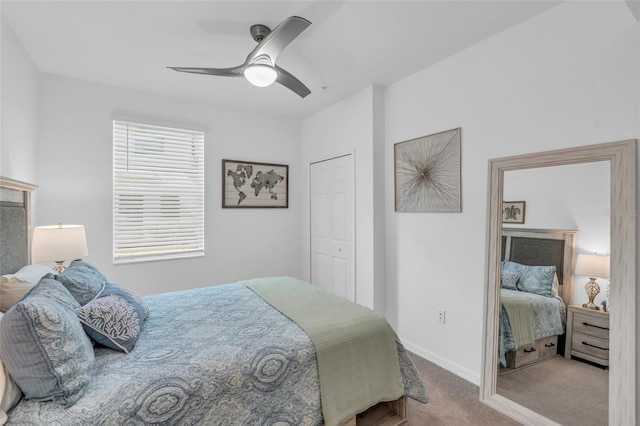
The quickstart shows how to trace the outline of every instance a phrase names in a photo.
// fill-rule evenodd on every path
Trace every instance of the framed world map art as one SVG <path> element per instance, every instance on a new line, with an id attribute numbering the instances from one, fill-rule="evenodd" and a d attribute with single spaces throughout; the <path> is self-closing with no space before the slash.
<path id="1" fill-rule="evenodd" d="M 461 206 L 461 129 L 458 128 L 394 144 L 395 186 L 395 212 L 461 212 Z"/>
<path id="2" fill-rule="evenodd" d="M 222 208 L 288 208 L 288 165 L 222 159 Z"/>

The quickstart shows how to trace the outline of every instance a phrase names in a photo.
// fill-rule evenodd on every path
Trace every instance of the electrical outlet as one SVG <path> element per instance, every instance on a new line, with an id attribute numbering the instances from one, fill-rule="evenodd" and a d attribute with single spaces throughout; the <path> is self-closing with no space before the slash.
<path id="1" fill-rule="evenodd" d="M 441 310 L 438 311 L 438 322 L 442 324 L 445 324 L 446 312 L 446 311 L 441 309 Z"/>

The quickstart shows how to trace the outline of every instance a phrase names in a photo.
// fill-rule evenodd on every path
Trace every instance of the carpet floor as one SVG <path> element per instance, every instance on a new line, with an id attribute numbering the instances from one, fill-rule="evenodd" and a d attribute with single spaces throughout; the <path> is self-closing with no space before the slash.
<path id="1" fill-rule="evenodd" d="M 432 363 L 416 355 L 410 355 L 426 387 L 429 399 L 428 404 L 422 404 L 408 398 L 408 425 L 415 426 L 505 426 L 519 425 L 520 424 L 483 404 L 479 400 L 479 387 Z"/>
<path id="2" fill-rule="evenodd" d="M 596 426 L 606 425 L 608 413 L 608 371 L 579 361 L 557 357 L 550 360 L 500 376 L 498 382 L 498 392 L 521 404 L 530 408 L 563 425 Z M 425 405 L 408 398 L 408 425 L 415 426 L 517 426 L 519 423 L 481 403 L 479 399 L 479 387 L 432 363 L 414 354 L 410 354 L 421 378 L 426 386 L 430 401 Z M 558 391 L 562 391 L 562 398 L 558 398 Z M 526 393 L 518 390 L 527 388 Z"/>
<path id="3" fill-rule="evenodd" d="M 498 393 L 559 423 L 566 426 L 602 426 L 608 424 L 608 370 L 581 361 L 565 359 L 564 357 L 556 357 L 549 360 L 523 368 L 519 370 L 499 376 L 497 386 Z"/>

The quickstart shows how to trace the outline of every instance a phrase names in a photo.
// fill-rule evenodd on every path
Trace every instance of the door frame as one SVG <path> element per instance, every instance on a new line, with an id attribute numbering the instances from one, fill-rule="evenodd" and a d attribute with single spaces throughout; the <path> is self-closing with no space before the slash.
<path id="1" fill-rule="evenodd" d="M 308 218 L 309 222 L 308 233 L 309 243 L 308 247 L 309 265 L 309 281 L 311 281 L 312 271 L 312 244 L 311 225 L 312 221 L 311 214 L 311 198 L 310 194 L 311 180 L 311 166 L 315 164 L 340 158 L 350 156 L 351 160 L 352 179 L 353 189 L 353 225 L 351 234 L 352 240 L 351 256 L 353 263 L 352 273 L 353 287 L 353 302 L 357 300 L 358 289 L 357 280 L 357 250 L 356 245 L 357 229 L 357 201 L 356 170 L 355 147 L 348 150 L 337 151 L 331 154 L 322 155 L 315 159 L 309 161 L 307 170 L 308 176 L 307 188 L 308 192 Z"/>

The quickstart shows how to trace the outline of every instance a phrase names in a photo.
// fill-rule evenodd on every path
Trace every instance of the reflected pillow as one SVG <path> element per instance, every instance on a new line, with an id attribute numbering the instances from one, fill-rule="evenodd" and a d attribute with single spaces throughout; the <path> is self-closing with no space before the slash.
<path id="1" fill-rule="evenodd" d="M 502 261 L 502 271 L 511 272 L 518 272 L 521 276 L 517 283 L 518 290 L 537 294 L 548 297 L 553 297 L 553 282 L 556 270 L 556 266 L 534 266 L 524 265 L 510 261 Z"/>
<path id="2" fill-rule="evenodd" d="M 518 290 L 517 283 L 521 276 L 520 272 L 501 271 L 501 287 L 507 289 L 514 290 Z"/>
<path id="3" fill-rule="evenodd" d="M 128 353 L 134 348 L 142 329 L 143 323 L 149 313 L 147 304 L 134 292 L 119 285 L 108 282 L 103 290 L 94 300 L 75 310 L 87 335 L 97 342 L 112 349 Z"/>
<path id="4" fill-rule="evenodd" d="M 553 283 L 552 286 L 552 290 L 554 297 L 560 297 L 559 294 L 559 280 L 557 274 L 558 273 L 554 273 Z"/>
<path id="5" fill-rule="evenodd" d="M 39 401 L 50 401 L 68 407 L 72 405 L 83 395 L 90 378 L 90 371 L 94 361 L 94 350 L 75 313 L 75 309 L 79 307 L 77 302 L 60 282 L 44 276 L 25 298 L 12 307 L 3 317 L 0 323 L 0 355 L 8 372 L 27 398 Z"/>

